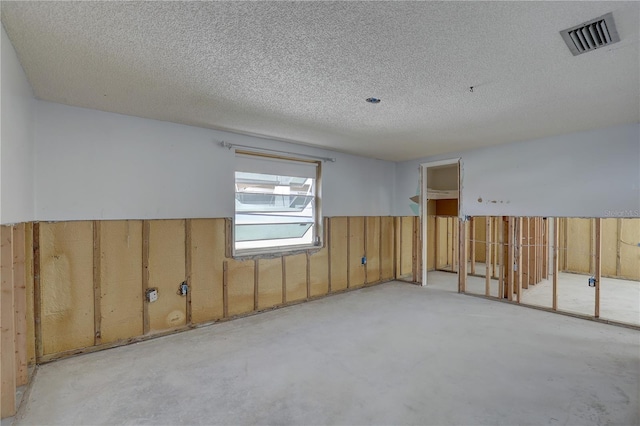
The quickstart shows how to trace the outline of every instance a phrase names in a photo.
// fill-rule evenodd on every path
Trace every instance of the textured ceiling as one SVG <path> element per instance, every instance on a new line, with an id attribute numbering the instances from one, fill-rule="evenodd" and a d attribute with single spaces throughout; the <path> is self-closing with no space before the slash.
<path id="1" fill-rule="evenodd" d="M 640 5 L 634 2 L 112 2 L 2 2 L 2 21 L 38 99 L 149 118 L 295 141 L 388 160 L 399 160 L 640 121 L 639 27 Z M 574 58 L 559 35 L 559 31 L 612 11 L 622 40 L 618 43 Z M 371 95 L 383 99 L 377 106 L 364 102 Z"/>

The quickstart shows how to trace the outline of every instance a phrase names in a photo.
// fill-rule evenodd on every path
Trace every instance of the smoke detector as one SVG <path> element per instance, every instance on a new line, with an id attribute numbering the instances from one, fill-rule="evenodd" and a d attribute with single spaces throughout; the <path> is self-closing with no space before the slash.
<path id="1" fill-rule="evenodd" d="M 559 32 L 572 54 L 575 56 L 618 42 L 620 39 L 614 22 L 612 12 L 574 27 Z"/>

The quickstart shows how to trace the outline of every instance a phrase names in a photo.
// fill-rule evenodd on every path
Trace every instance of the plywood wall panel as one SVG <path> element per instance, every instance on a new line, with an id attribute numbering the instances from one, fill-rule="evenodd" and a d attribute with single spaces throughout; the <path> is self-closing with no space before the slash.
<path id="1" fill-rule="evenodd" d="M 142 221 L 128 221 L 105 221 L 97 222 L 100 239 L 100 312 L 101 316 L 100 327 L 102 343 L 108 343 L 143 335 L 142 264 Z"/>
<path id="2" fill-rule="evenodd" d="M 147 304 L 148 308 L 150 333 L 157 332 L 184 326 L 186 322 L 186 297 L 177 294 L 180 285 L 185 279 L 185 220 L 151 220 L 149 224 L 149 279 L 148 288 L 158 288 L 158 301 Z"/>
<path id="3" fill-rule="evenodd" d="M 347 217 L 332 217 L 330 220 L 330 237 L 329 235 L 331 271 L 330 269 L 331 279 L 331 291 L 338 291 L 346 289 L 348 284 L 347 267 L 347 247 L 348 242 L 347 225 Z"/>
<path id="4" fill-rule="evenodd" d="M 40 223 L 40 263 L 42 342 L 44 355 L 92 346 L 94 342 L 94 303 L 93 280 L 93 221 L 80 221 L 76 222 Z"/>
<path id="5" fill-rule="evenodd" d="M 620 275 L 627 279 L 636 280 L 640 280 L 640 219 L 634 218 L 621 219 L 620 265 Z"/>
<path id="6" fill-rule="evenodd" d="M 34 304 L 34 280 L 33 257 L 33 223 L 27 223 L 25 226 L 25 275 L 27 291 L 26 295 L 27 299 L 26 313 L 27 323 L 27 360 L 30 365 L 35 363 L 36 354 L 35 353 L 35 327 Z"/>
<path id="7" fill-rule="evenodd" d="M 219 319 L 224 316 L 223 295 L 223 263 L 225 259 L 225 219 L 191 219 L 191 272 L 190 283 L 192 318 L 192 323 L 201 323 Z"/>
<path id="8" fill-rule="evenodd" d="M 389 280 L 394 278 L 394 217 L 381 217 L 381 257 L 380 261 L 381 275 L 382 280 Z"/>
<path id="9" fill-rule="evenodd" d="M 349 227 L 349 287 L 352 288 L 363 286 L 365 282 L 365 265 L 362 264 L 362 258 L 365 254 L 365 217 L 349 217 L 348 219 Z"/>
<path id="10" fill-rule="evenodd" d="M 303 300 L 307 297 L 307 261 L 306 254 L 297 254 L 299 255 L 287 256 L 284 257 L 285 266 L 286 292 L 286 302 L 291 302 Z"/>
<path id="11" fill-rule="evenodd" d="M 266 309 L 283 303 L 282 257 L 270 259 L 260 259 L 258 262 L 259 267 L 258 280 L 258 309 Z"/>
<path id="12" fill-rule="evenodd" d="M 228 260 L 228 280 L 227 287 L 228 309 L 228 315 L 231 316 L 243 314 L 253 311 L 254 307 L 255 273 L 255 262 L 252 260 L 241 261 L 233 260 Z"/>
<path id="13" fill-rule="evenodd" d="M 366 219 L 366 251 L 365 249 L 367 259 L 366 268 L 366 279 L 367 283 L 372 283 L 380 281 L 380 217 L 367 217 Z"/>

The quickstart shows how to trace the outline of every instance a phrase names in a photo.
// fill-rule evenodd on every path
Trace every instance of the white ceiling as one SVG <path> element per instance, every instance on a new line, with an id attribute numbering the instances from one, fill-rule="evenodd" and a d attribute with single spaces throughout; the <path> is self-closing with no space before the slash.
<path id="1" fill-rule="evenodd" d="M 388 160 L 403 160 L 441 153 L 640 121 L 639 3 L 631 2 L 92 2 L 2 2 L 2 21 L 38 99 L 155 119 L 295 141 Z M 618 43 L 574 58 L 558 32 L 612 11 L 622 40 Z M 364 102 L 371 95 L 383 99 L 377 106 Z"/>

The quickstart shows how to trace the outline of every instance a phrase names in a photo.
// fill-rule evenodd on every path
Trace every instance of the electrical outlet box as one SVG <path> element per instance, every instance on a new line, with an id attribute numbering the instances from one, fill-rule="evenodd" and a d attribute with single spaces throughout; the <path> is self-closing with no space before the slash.
<path id="1" fill-rule="evenodd" d="M 150 303 L 154 302 L 158 300 L 158 292 L 157 288 L 150 288 L 146 290 L 146 300 Z"/>

